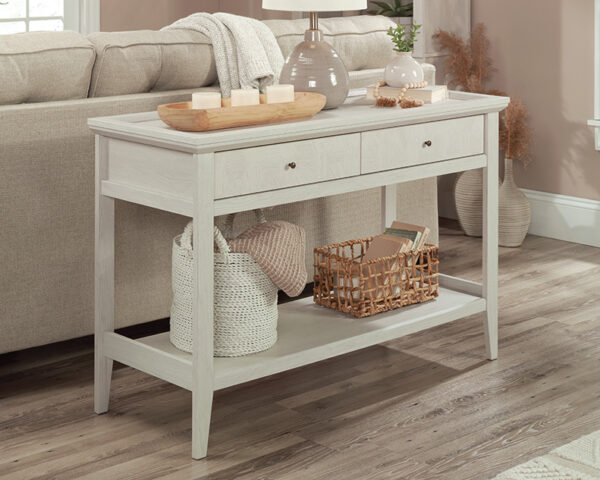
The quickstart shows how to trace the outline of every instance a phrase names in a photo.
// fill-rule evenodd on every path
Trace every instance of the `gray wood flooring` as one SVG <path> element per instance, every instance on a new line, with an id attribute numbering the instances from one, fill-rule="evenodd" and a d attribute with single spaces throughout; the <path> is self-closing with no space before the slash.
<path id="1" fill-rule="evenodd" d="M 191 461 L 191 393 L 119 364 L 114 373 L 110 413 L 97 417 L 92 410 L 93 356 L 89 338 L 26 352 L 0 356 L 0 479 L 195 479 L 334 480 L 338 479 L 485 480 L 508 468 L 600 428 L 600 249 L 529 236 L 521 249 L 500 249 L 500 360 L 485 362 L 482 321 L 480 315 L 395 341 L 217 393 L 215 398 L 208 459 Z M 480 240 L 464 237 L 453 223 L 446 223 L 441 238 L 443 272 L 478 280 L 480 276 Z"/>

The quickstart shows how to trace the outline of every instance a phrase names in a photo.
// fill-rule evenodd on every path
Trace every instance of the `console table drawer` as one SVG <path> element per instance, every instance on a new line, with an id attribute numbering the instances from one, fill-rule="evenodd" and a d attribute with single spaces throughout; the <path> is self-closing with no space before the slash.
<path id="1" fill-rule="evenodd" d="M 362 174 L 399 168 L 420 164 L 480 154 L 484 152 L 484 120 L 483 115 L 463 118 L 371 131 L 362 133 L 362 157 L 361 170 Z"/>
<path id="2" fill-rule="evenodd" d="M 307 184 L 353 176 L 360 174 L 360 133 L 292 142 L 215 153 L 215 198 L 222 198 Z"/>

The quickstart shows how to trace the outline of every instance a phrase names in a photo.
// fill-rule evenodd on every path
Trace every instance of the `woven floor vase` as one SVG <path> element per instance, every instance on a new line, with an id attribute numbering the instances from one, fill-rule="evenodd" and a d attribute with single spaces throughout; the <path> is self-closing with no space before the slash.
<path id="1" fill-rule="evenodd" d="M 513 159 L 506 158 L 505 161 L 505 168 L 504 179 L 499 191 L 499 245 L 506 247 L 517 247 L 521 246 L 526 236 L 530 226 L 531 220 L 531 207 L 528 199 L 515 183 L 513 169 Z"/>
<path id="2" fill-rule="evenodd" d="M 467 236 L 478 237 L 482 237 L 483 213 L 483 169 L 465 171 L 457 177 L 454 189 L 454 196 L 456 209 L 459 222 L 464 232 Z"/>
<path id="3" fill-rule="evenodd" d="M 478 237 L 482 237 L 483 227 L 483 169 L 465 171 L 457 177 L 454 188 L 454 193 L 455 205 L 459 222 L 464 232 L 467 236 Z M 498 183 L 500 186 L 500 179 Z"/>
<path id="4" fill-rule="evenodd" d="M 249 255 L 240 253 L 230 253 L 227 241 L 215 225 L 214 233 L 217 250 L 214 254 L 214 357 L 233 357 L 247 355 L 268 349 L 277 342 L 277 322 L 278 318 L 277 297 L 278 288 Z M 181 350 L 191 352 L 193 347 L 192 323 L 193 275 L 192 225 L 190 221 L 182 235 L 175 237 L 173 245 L 173 290 L 174 296 L 172 304 L 170 337 L 171 343 Z"/>

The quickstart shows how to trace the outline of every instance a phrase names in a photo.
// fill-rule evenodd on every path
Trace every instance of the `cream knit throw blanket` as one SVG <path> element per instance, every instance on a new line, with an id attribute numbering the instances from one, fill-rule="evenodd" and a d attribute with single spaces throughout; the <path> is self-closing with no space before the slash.
<path id="1" fill-rule="evenodd" d="M 276 39 L 271 30 L 263 23 L 255 19 L 224 13 L 196 13 L 177 21 L 163 29 L 184 29 L 197 31 L 207 36 L 212 42 L 220 86 L 223 97 L 229 97 L 231 89 L 248 88 L 257 88 L 262 92 L 266 91 L 266 86 L 278 83 L 278 78 L 284 63 L 283 56 Z"/>
<path id="2" fill-rule="evenodd" d="M 253 226 L 234 239 L 229 242 L 231 252 L 248 254 L 259 264 L 261 268 L 277 287 L 282 290 L 291 297 L 299 295 L 303 290 L 306 284 L 307 274 L 305 263 L 305 231 L 300 227 L 284 221 L 271 221 Z"/>

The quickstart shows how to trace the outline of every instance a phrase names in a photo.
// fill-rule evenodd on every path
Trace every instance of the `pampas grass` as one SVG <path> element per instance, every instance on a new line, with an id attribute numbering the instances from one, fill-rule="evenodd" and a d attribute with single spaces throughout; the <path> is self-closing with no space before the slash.
<path id="1" fill-rule="evenodd" d="M 454 89 L 459 88 L 466 89 L 469 82 L 469 78 L 471 74 L 473 64 L 469 45 L 455 33 L 439 30 L 433 37 L 439 44 L 442 50 L 448 51 L 449 55 L 445 62 L 446 74 L 450 76 L 449 86 Z"/>
<path id="2" fill-rule="evenodd" d="M 473 28 L 471 36 L 468 42 L 464 40 L 454 33 L 440 30 L 432 37 L 439 42 L 441 48 L 447 51 L 450 55 L 445 62 L 446 73 L 450 76 L 450 87 L 459 88 L 465 91 L 476 93 L 485 93 L 484 85 L 495 70 L 489 53 L 490 43 L 486 34 L 486 28 L 484 24 L 480 23 Z"/>
<path id="3" fill-rule="evenodd" d="M 495 71 L 492 60 L 489 54 L 490 44 L 486 34 L 486 29 L 484 23 L 478 23 L 473 29 L 470 41 L 469 48 L 471 56 L 471 70 L 467 86 L 470 91 L 483 94 L 485 82 L 490 79 L 491 75 Z"/>
<path id="4" fill-rule="evenodd" d="M 505 92 L 492 89 L 486 90 L 485 86 L 495 71 L 492 60 L 489 54 L 490 44 L 484 24 L 480 23 L 473 28 L 471 36 L 468 42 L 451 32 L 440 30 L 433 37 L 439 44 L 441 48 L 449 53 L 444 66 L 449 79 L 449 87 L 469 92 L 503 96 L 508 96 Z M 521 100 L 515 98 L 500 115 L 499 130 L 499 140 L 500 148 L 504 150 L 507 158 L 516 159 L 527 165 L 531 159 L 529 146 L 531 137 L 531 130 L 527 123 L 528 113 Z"/>
<path id="5" fill-rule="evenodd" d="M 509 105 L 502 115 L 500 120 L 501 124 L 499 140 L 500 148 L 504 150 L 506 158 L 517 159 L 521 161 L 526 166 L 530 160 L 530 144 L 531 130 L 527 123 L 528 113 L 520 99 L 511 99 L 511 101 Z"/>

